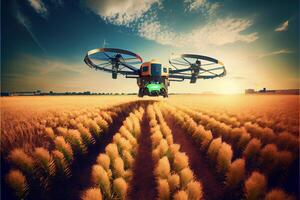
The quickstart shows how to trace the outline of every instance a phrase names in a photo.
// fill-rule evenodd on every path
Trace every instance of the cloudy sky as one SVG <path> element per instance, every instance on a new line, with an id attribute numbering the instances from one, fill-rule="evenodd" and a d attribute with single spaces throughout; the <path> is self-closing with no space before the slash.
<path id="1" fill-rule="evenodd" d="M 259 89 L 264 87 L 272 89 L 299 88 L 299 0 L 286 1 L 278 0 L 251 0 L 247 1 L 233 0 L 143 0 L 102 0 L 97 1 L 89 0 L 85 1 L 47 0 L 11 0 L 1 2 L 1 91 L 31 91 L 39 89 L 45 91 L 61 91 L 124 92 L 137 92 L 136 80 L 121 78 L 112 81 L 110 74 L 93 70 L 87 67 L 83 61 L 86 52 L 92 49 L 102 47 L 124 48 L 139 54 L 146 60 L 157 58 L 167 65 L 169 56 L 173 53 L 194 53 L 214 57 L 224 62 L 228 72 L 226 77 L 209 80 L 199 80 L 196 84 L 182 83 L 171 83 L 170 92 L 193 92 L 197 93 L 209 91 L 224 93 L 233 93 L 242 92 L 247 88 Z"/>

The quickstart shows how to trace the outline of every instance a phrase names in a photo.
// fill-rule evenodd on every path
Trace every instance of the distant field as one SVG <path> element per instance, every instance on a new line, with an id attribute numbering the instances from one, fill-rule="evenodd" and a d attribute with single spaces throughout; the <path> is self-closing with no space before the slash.
<path id="1" fill-rule="evenodd" d="M 299 199 L 299 95 L 172 95 L 168 99 L 147 97 L 142 99 L 134 96 L 53 96 L 31 97 L 1 97 L 1 103 L 1 192 L 1 199 L 158 199 Z"/>
<path id="2" fill-rule="evenodd" d="M 96 106 L 98 107 L 105 106 L 132 100 L 136 100 L 138 98 L 135 96 L 18 96 L 14 97 L 1 97 L 1 108 L 3 109 L 16 108 L 20 108 L 25 109 L 23 108 L 33 109 L 36 111 L 41 110 L 62 109 L 78 108 Z"/>

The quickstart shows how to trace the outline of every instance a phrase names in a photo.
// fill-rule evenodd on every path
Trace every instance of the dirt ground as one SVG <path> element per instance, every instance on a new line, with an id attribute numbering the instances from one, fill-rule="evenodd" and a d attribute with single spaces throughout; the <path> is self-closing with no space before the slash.
<path id="1" fill-rule="evenodd" d="M 181 145 L 181 151 L 186 153 L 189 158 L 189 161 L 191 169 L 194 173 L 196 177 L 196 179 L 201 181 L 203 185 L 204 199 L 210 200 L 222 199 L 222 186 L 215 176 L 212 169 L 207 161 L 207 160 L 200 150 L 198 146 L 189 135 L 187 135 L 181 127 L 176 124 L 173 118 L 170 116 L 166 118 L 167 125 L 171 128 L 173 136 L 174 142 Z"/>
<path id="2" fill-rule="evenodd" d="M 133 172 L 133 178 L 129 190 L 128 195 L 128 199 L 133 200 L 139 199 L 144 200 L 151 200 L 156 199 L 157 194 L 156 187 L 155 179 L 153 173 L 154 168 L 154 164 L 151 153 L 152 151 L 152 146 L 151 142 L 150 135 L 149 119 L 144 115 L 143 121 L 141 125 L 142 129 L 141 131 L 141 135 L 139 139 L 139 148 L 134 167 Z"/>

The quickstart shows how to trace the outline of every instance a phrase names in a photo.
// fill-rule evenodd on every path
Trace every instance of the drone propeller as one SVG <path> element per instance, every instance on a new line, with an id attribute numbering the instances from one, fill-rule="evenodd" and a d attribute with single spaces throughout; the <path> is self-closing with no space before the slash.
<path id="1" fill-rule="evenodd" d="M 139 55 L 129 51 L 120 49 L 110 48 L 99 48 L 92 50 L 88 51 L 86 56 L 84 60 L 85 62 L 88 66 L 97 70 L 101 70 L 112 73 L 112 77 L 115 79 L 117 78 L 117 74 L 128 75 L 138 75 L 140 70 L 133 65 L 140 64 L 144 61 L 142 59 Z"/>
<path id="2" fill-rule="evenodd" d="M 169 78 L 175 78 L 170 80 L 178 80 L 191 79 L 190 83 L 195 83 L 197 79 L 210 79 L 223 76 L 226 75 L 226 70 L 222 62 L 219 61 L 213 58 L 205 56 L 193 54 L 183 54 L 179 55 L 173 55 L 169 60 L 170 65 L 176 69 L 170 69 L 170 73 Z"/>

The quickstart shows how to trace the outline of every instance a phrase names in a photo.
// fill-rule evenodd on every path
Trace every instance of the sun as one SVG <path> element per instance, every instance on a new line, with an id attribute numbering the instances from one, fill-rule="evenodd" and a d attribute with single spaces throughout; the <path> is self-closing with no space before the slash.
<path id="1" fill-rule="evenodd" d="M 222 82 L 222 85 L 220 86 L 219 93 L 224 94 L 238 94 L 242 93 L 242 89 L 239 84 L 239 83 L 233 80 L 229 80 L 227 79 L 226 81 Z"/>

